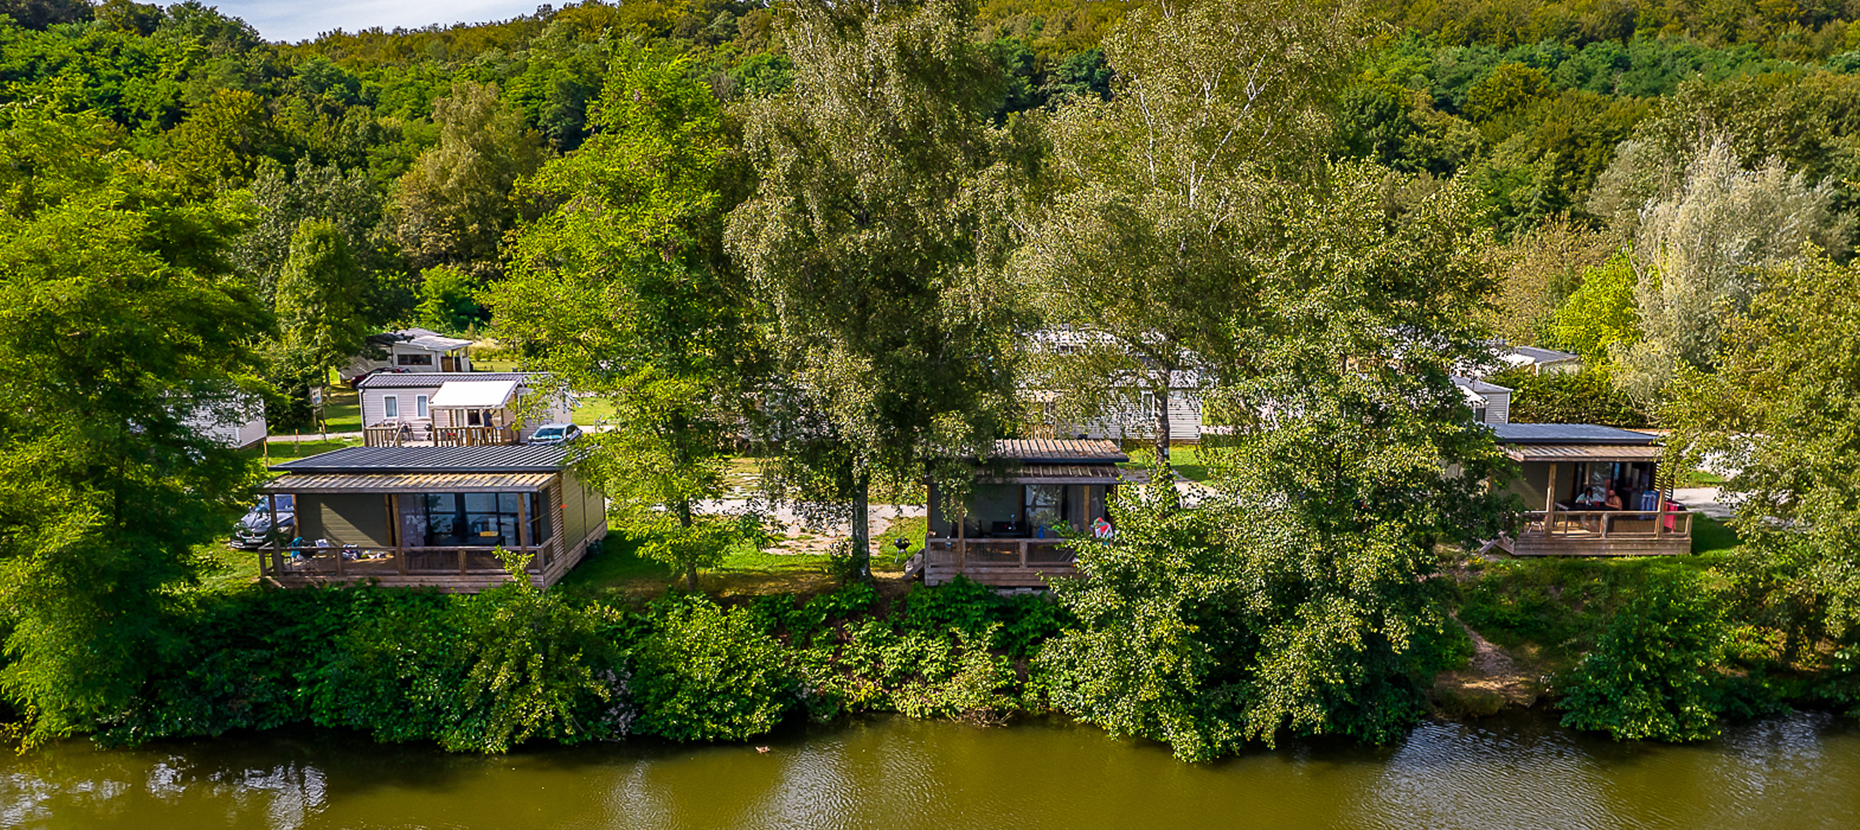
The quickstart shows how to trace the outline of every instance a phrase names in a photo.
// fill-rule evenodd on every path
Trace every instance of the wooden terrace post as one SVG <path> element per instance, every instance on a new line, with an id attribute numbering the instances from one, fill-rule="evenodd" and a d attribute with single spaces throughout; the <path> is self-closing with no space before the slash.
<path id="1" fill-rule="evenodd" d="M 1018 547 L 1019 561 L 1019 567 L 1023 569 L 1027 568 L 1027 557 L 1029 545 L 1029 541 L 1024 538 L 1020 540 Z"/>
<path id="2" fill-rule="evenodd" d="M 402 518 L 401 501 L 401 494 L 395 493 L 389 495 L 393 522 L 397 571 L 402 577 L 407 574 L 405 529 L 405 523 Z"/>
<path id="3" fill-rule="evenodd" d="M 461 576 L 467 574 L 468 548 L 461 547 L 457 551 L 459 572 Z"/>
<path id="4" fill-rule="evenodd" d="M 270 522 L 268 534 L 270 542 L 271 557 L 273 561 L 273 574 L 279 577 L 283 575 L 283 562 L 280 551 L 280 540 L 281 536 L 279 527 L 275 493 L 267 493 Z M 261 577 L 263 574 L 263 569 L 261 565 Z"/>
<path id="5" fill-rule="evenodd" d="M 527 527 L 528 521 L 527 503 L 529 494 L 525 493 L 518 493 L 518 510 L 517 541 L 520 553 L 529 552 Z M 532 552 L 532 561 L 525 563 L 524 570 L 527 575 L 531 564 L 535 564 L 540 574 L 541 567 L 540 558 Z"/>
<path id="6" fill-rule="evenodd" d="M 1544 533 L 1546 537 L 1550 534 L 1553 526 L 1556 504 L 1555 499 L 1558 468 L 1561 464 L 1553 460 L 1549 465 L 1544 525 Z"/>
<path id="7" fill-rule="evenodd" d="M 956 550 L 958 573 L 966 572 L 966 551 L 967 547 L 966 534 L 966 504 L 964 509 L 958 512 L 958 532 Z M 928 566 L 926 560 L 926 573 Z"/>

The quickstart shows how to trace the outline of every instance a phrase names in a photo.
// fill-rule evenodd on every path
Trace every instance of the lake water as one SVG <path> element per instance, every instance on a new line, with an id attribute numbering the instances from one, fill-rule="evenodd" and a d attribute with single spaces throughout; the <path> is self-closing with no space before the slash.
<path id="1" fill-rule="evenodd" d="M 994 730 L 890 718 L 769 739 L 766 755 L 749 746 L 612 745 L 529 749 L 501 757 L 455 756 L 425 747 L 376 745 L 363 736 L 306 729 L 109 751 L 76 741 L 0 762 L 0 826 L 34 828 L 927 828 L 1723 828 L 1739 830 L 1860 827 L 1860 730 L 1826 713 L 1802 713 L 1735 728 L 1717 742 L 1690 746 L 1623 744 L 1558 728 L 1547 717 L 1528 713 L 1470 722 L 1425 724 L 1399 745 L 1372 749 L 1345 743 L 1308 742 L 1207 765 L 1181 764 L 1155 744 L 1111 741 L 1094 728 L 1029 723 Z"/>

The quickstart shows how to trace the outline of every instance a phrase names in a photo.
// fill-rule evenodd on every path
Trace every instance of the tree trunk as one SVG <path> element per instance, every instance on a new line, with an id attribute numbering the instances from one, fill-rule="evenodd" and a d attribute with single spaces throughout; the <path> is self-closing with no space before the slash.
<path id="1" fill-rule="evenodd" d="M 681 498 L 676 505 L 676 512 L 682 528 L 689 530 L 694 523 L 690 500 Z M 699 591 L 696 563 L 695 559 L 688 556 L 684 563 L 684 573 L 687 590 L 694 592 Z"/>
<path id="2" fill-rule="evenodd" d="M 852 555 L 855 579 L 870 580 L 870 564 L 869 492 L 870 488 L 869 475 L 862 473 L 857 477 L 852 515 Z"/>
<path id="3" fill-rule="evenodd" d="M 1155 403 L 1154 416 L 1156 420 L 1155 443 L 1156 460 L 1155 465 L 1156 475 L 1171 476 L 1170 469 L 1169 449 L 1171 440 L 1169 409 L 1170 385 L 1168 381 L 1169 373 L 1165 371 L 1164 379 L 1157 390 L 1152 392 Z"/>

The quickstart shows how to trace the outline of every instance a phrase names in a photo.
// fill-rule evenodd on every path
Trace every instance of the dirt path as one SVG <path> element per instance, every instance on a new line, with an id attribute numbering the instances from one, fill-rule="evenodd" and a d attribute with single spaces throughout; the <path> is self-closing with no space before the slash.
<path id="1" fill-rule="evenodd" d="M 1512 656 L 1471 629 L 1460 623 L 1473 642 L 1474 652 L 1466 669 L 1443 673 L 1436 678 L 1433 689 L 1434 702 L 1442 714 L 1450 717 L 1491 715 L 1508 706 L 1531 707 L 1541 694 L 1540 672 Z"/>

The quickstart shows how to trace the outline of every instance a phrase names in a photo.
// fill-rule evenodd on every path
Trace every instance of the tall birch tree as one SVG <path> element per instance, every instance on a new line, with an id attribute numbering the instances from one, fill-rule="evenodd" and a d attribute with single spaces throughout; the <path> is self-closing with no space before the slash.
<path id="1" fill-rule="evenodd" d="M 1274 182 L 1311 180 L 1332 131 L 1324 111 L 1350 72 L 1368 29 L 1351 4 L 1280 0 L 1163 0 L 1133 11 L 1103 45 L 1115 77 L 1109 101 L 1075 96 L 1053 118 L 1044 207 L 1031 219 L 1028 242 L 1014 264 L 1048 324 L 1068 342 L 1039 362 L 1045 382 L 1061 394 L 1060 414 L 1078 423 L 1133 406 L 1141 395 L 1153 400 L 1154 441 L 1160 461 L 1171 439 L 1168 415 L 1171 387 L 1212 385 L 1221 369 L 1246 363 L 1223 331 L 1258 301 L 1254 257 L 1274 244 L 1263 217 Z"/>
<path id="2" fill-rule="evenodd" d="M 1011 372 L 1013 293 L 999 276 L 1007 240 L 998 193 L 1011 168 L 1000 161 L 1015 129 L 995 130 L 986 119 L 1004 81 L 985 47 L 974 42 L 972 0 L 929 0 L 920 6 L 836 4 L 813 0 L 794 5 L 784 38 L 795 67 L 792 88 L 750 105 L 744 141 L 760 182 L 754 195 L 730 215 L 727 238 L 769 314 L 784 381 L 764 399 L 782 427 L 775 435 L 784 451 L 773 481 L 792 500 L 849 508 L 854 562 L 863 574 L 869 556 L 868 503 L 874 480 L 900 485 L 916 481 L 930 467 L 985 450 L 1010 422 L 1015 403 Z"/>

